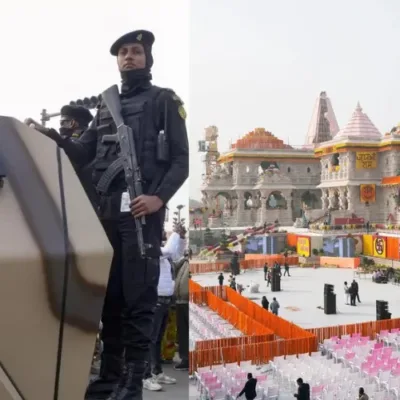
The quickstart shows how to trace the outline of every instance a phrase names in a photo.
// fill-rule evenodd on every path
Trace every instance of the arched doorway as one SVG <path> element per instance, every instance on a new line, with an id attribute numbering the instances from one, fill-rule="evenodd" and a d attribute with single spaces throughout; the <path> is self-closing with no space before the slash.
<path id="1" fill-rule="evenodd" d="M 244 209 L 246 210 L 250 210 L 252 208 L 253 198 L 252 194 L 249 192 L 245 192 L 244 195 Z"/>
<path id="2" fill-rule="evenodd" d="M 309 209 L 316 209 L 320 208 L 320 201 L 317 196 L 309 191 L 307 191 L 303 193 L 301 197 L 302 206 L 303 210 L 304 208 Z"/>
<path id="3" fill-rule="evenodd" d="M 282 193 L 278 191 L 273 191 L 275 192 L 270 193 L 266 201 L 266 208 L 269 209 L 287 209 L 287 202 L 285 198 L 283 197 Z"/>

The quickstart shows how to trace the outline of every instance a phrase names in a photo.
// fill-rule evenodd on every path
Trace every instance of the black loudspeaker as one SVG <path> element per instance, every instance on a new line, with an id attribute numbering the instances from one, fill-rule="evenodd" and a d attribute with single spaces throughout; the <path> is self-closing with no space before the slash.
<path id="1" fill-rule="evenodd" d="M 280 267 L 279 269 L 275 268 L 272 269 L 271 286 L 271 291 L 273 292 L 277 292 L 281 291 L 281 284 Z"/>
<path id="2" fill-rule="evenodd" d="M 387 301 L 377 300 L 376 303 L 376 319 L 379 320 L 384 320 L 391 319 L 391 314 L 388 310 L 388 303 Z"/>
<path id="3" fill-rule="evenodd" d="M 336 295 L 334 292 L 334 285 L 329 284 L 325 284 L 324 287 L 324 313 L 328 315 L 335 314 L 336 314 Z"/>

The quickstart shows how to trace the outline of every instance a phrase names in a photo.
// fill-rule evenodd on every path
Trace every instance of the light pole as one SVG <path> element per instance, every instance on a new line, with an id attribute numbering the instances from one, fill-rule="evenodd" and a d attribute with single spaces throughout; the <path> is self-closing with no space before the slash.
<path id="1" fill-rule="evenodd" d="M 79 99 L 75 101 L 70 101 L 69 105 L 74 106 L 81 106 L 86 108 L 90 110 L 93 109 L 97 108 L 97 107 L 101 100 L 101 95 L 96 96 L 86 97 L 83 99 Z M 59 112 L 51 113 L 47 113 L 47 109 L 42 109 L 41 116 L 41 124 L 44 128 L 45 127 L 47 122 L 51 120 L 51 118 L 57 117 L 61 115 L 61 113 Z"/>

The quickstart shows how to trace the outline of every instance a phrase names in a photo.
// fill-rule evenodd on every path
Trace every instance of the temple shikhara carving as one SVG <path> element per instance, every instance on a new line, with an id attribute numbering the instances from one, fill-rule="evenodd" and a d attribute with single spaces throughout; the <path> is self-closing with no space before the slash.
<path id="1" fill-rule="evenodd" d="M 328 223 L 333 218 L 357 218 L 376 223 L 400 223 L 399 201 L 400 169 L 400 159 L 398 155 L 400 144 L 400 125 L 384 135 L 379 131 L 359 104 L 355 108 L 350 120 L 340 129 L 330 100 L 325 92 L 321 92 L 315 106 L 303 146 L 291 146 L 279 138 L 279 132 L 271 132 L 263 128 L 255 128 L 230 145 L 229 151 L 222 152 L 218 147 L 218 129 L 214 126 L 206 128 L 204 140 L 199 143 L 199 150 L 204 153 L 205 172 L 201 188 L 202 202 L 200 207 L 191 208 L 191 226 L 202 225 L 211 228 L 260 226 L 278 221 L 281 226 L 307 227 L 311 225 Z"/>

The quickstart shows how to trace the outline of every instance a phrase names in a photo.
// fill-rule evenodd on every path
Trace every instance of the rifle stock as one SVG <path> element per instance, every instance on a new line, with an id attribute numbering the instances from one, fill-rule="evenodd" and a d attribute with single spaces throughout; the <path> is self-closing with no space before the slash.
<path id="1" fill-rule="evenodd" d="M 102 99 L 106 105 L 117 127 L 117 128 L 125 123 L 124 122 L 121 113 L 121 106 L 119 94 L 119 90 L 117 85 L 113 85 L 107 89 L 102 93 Z"/>

